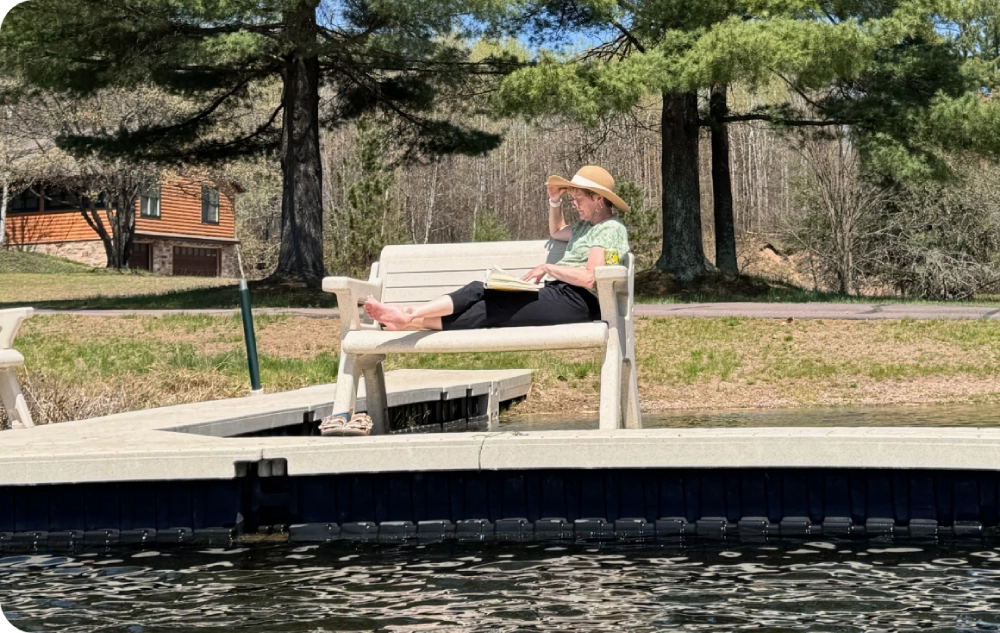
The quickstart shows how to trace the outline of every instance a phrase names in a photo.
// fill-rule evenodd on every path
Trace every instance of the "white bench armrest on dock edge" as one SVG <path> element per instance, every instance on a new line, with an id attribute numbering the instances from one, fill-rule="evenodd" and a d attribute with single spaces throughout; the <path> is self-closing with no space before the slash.
<path id="1" fill-rule="evenodd" d="M 633 296 L 634 258 L 629 254 L 623 258 L 622 265 L 598 267 L 594 273 L 602 320 L 597 322 L 545 326 L 453 331 L 382 331 L 378 325 L 359 318 L 357 307 L 369 294 L 388 304 L 425 302 L 457 289 L 470 282 L 484 280 L 486 270 L 497 265 L 517 277 L 543 262 L 554 263 L 561 259 L 566 243 L 554 241 L 524 241 L 463 244 L 439 244 L 386 246 L 366 282 L 345 277 L 325 277 L 322 289 L 336 293 L 341 316 L 341 356 L 333 411 L 353 415 L 362 374 L 365 379 L 368 414 L 373 418 L 375 434 L 388 433 L 388 425 L 383 364 L 385 354 L 525 351 L 598 348 L 604 351 L 601 379 L 600 429 L 641 428 L 634 354 Z M 497 420 L 490 420 L 490 428 L 495 428 Z"/>
<path id="2" fill-rule="evenodd" d="M 22 322 L 33 314 L 33 308 L 16 308 L 0 310 L 0 399 L 13 428 L 33 426 L 33 422 L 14 371 L 24 363 L 24 357 L 12 348 L 13 341 Z"/>
<path id="3" fill-rule="evenodd" d="M 343 338 L 347 331 L 360 329 L 360 322 L 357 306 L 363 304 L 369 294 L 377 299 L 381 299 L 381 284 L 377 279 L 367 282 L 347 277 L 332 276 L 323 278 L 322 287 L 323 291 L 335 293 L 341 320 L 341 338 Z"/>

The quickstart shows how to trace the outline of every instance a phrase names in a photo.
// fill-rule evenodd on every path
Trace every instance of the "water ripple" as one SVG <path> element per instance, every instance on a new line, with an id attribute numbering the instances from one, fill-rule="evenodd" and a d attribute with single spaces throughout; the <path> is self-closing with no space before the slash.
<path id="1" fill-rule="evenodd" d="M 159 552 L 113 551 L 76 557 L 37 555 L 0 557 L 0 602 L 11 621 L 23 631 L 160 633 L 170 631 L 298 631 L 316 633 L 339 631 L 624 631 L 628 632 L 683 631 L 913 631 L 1000 630 L 1000 557 L 983 544 L 917 547 L 869 546 L 865 543 L 814 541 L 771 546 L 709 544 L 595 548 L 591 545 L 532 546 L 501 544 L 411 546 L 339 543 L 317 546 L 270 545 L 248 548 L 216 549 L 174 548 Z"/>

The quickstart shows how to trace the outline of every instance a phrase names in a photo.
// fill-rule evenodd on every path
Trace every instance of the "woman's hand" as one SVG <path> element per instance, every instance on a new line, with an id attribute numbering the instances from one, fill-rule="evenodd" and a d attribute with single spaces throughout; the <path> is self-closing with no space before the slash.
<path id="1" fill-rule="evenodd" d="M 548 196 L 550 201 L 555 200 L 561 197 L 566 191 L 566 187 L 561 187 L 554 185 L 548 184 L 546 185 Z"/>
<path id="2" fill-rule="evenodd" d="M 543 277 L 545 277 L 549 272 L 549 264 L 543 264 L 534 268 L 523 276 L 522 280 L 536 283 L 540 283 Z"/>

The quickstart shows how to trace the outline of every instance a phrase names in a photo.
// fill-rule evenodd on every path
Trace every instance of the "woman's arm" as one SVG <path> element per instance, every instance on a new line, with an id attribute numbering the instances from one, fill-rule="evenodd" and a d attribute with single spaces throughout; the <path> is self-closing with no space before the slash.
<path id="1" fill-rule="evenodd" d="M 566 224 L 562 211 L 561 198 L 565 190 L 551 185 L 547 185 L 547 190 L 549 197 L 549 224 L 550 238 L 562 241 L 569 241 L 572 234 L 572 228 Z"/>
<path id="2" fill-rule="evenodd" d="M 547 274 L 557 280 L 586 288 L 593 288 L 596 283 L 594 269 L 605 264 L 605 248 L 595 246 L 590 249 L 585 267 L 569 266 L 559 266 L 551 264 L 542 264 L 529 271 L 522 279 L 538 283 Z"/>

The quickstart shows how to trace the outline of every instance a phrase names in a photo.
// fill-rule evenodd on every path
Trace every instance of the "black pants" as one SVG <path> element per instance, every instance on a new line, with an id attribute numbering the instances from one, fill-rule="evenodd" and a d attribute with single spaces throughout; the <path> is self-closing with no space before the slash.
<path id="1" fill-rule="evenodd" d="M 441 318 L 443 330 L 455 330 L 500 327 L 537 326 L 594 321 L 600 319 L 600 309 L 597 297 L 584 288 L 559 281 L 549 282 L 538 292 L 524 292 L 488 290 L 480 280 L 449 294 L 454 305 L 454 313 Z"/>

